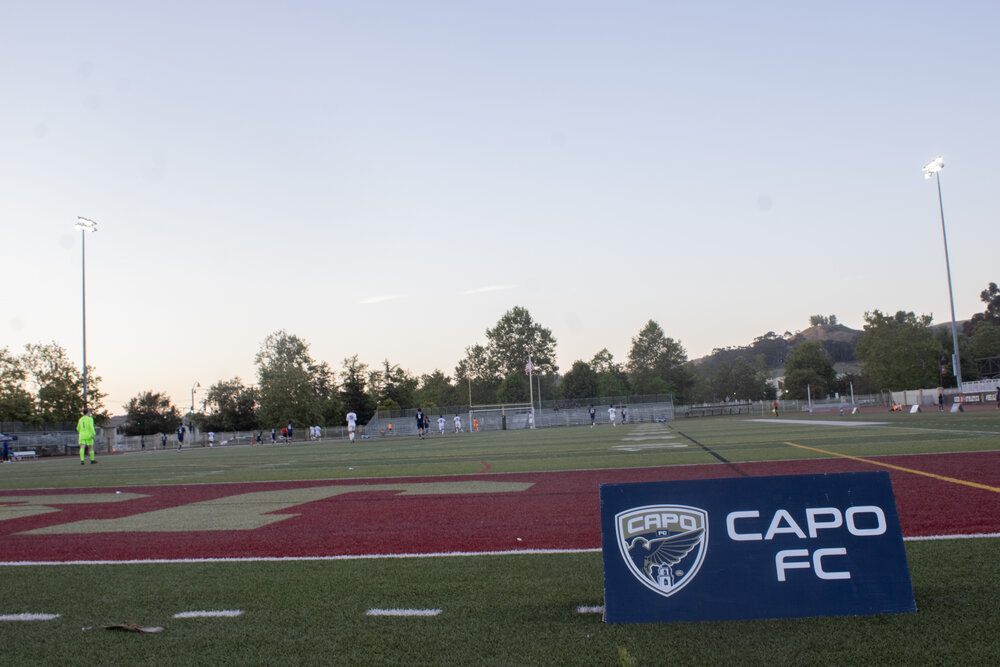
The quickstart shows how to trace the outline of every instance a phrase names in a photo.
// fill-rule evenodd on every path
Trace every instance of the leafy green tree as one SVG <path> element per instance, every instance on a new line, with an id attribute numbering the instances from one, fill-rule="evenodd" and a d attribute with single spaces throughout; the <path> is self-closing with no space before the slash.
<path id="1" fill-rule="evenodd" d="M 573 363 L 571 370 L 562 377 L 562 395 L 568 399 L 577 399 L 592 398 L 598 396 L 598 375 L 589 363 L 577 360 Z"/>
<path id="2" fill-rule="evenodd" d="M 497 391 L 496 400 L 500 403 L 527 403 L 529 400 L 529 380 L 528 375 L 522 370 L 519 371 L 515 370 L 508 373 L 501 383 Z"/>
<path id="3" fill-rule="evenodd" d="M 177 407 L 172 405 L 169 398 L 164 393 L 145 391 L 130 399 L 126 407 L 126 419 L 123 429 L 124 435 L 152 435 L 158 433 L 170 433 L 177 429 L 182 423 L 181 414 Z"/>
<path id="4" fill-rule="evenodd" d="M 300 426 L 317 425 L 324 420 L 324 409 L 330 398 L 321 394 L 332 382 L 326 363 L 317 364 L 310 355 L 308 343 L 296 336 L 281 330 L 267 336 L 255 358 L 257 367 L 259 396 L 259 426 L 282 426 L 290 422 Z"/>
<path id="5" fill-rule="evenodd" d="M 633 337 L 626 368 L 632 390 L 639 394 L 671 393 L 679 400 L 685 400 L 694 381 L 691 371 L 685 367 L 687 359 L 686 352 L 679 342 L 667 337 L 658 323 L 650 319 L 637 336 Z"/>
<path id="6" fill-rule="evenodd" d="M 245 386 L 240 378 L 236 377 L 230 380 L 218 382 L 209 389 L 205 404 L 207 412 L 203 425 L 204 430 L 217 431 L 242 431 L 255 429 L 257 425 L 257 392 L 255 388 Z"/>
<path id="7" fill-rule="evenodd" d="M 615 362 L 613 356 L 607 349 L 607 347 L 595 354 L 590 363 L 591 367 L 597 375 L 596 390 L 595 396 L 623 396 L 629 394 L 628 377 L 626 371 L 620 363 Z"/>
<path id="8" fill-rule="evenodd" d="M 0 350 L 0 421 L 17 422 L 28 422 L 32 420 L 34 413 L 34 400 L 31 394 L 25 387 L 27 376 L 22 359 L 11 352 L 5 347 Z"/>
<path id="9" fill-rule="evenodd" d="M 555 350 L 556 342 L 550 330 L 535 322 L 526 308 L 514 307 L 503 315 L 494 327 L 486 331 L 488 355 L 497 370 L 505 378 L 515 371 L 524 369 L 529 359 L 533 362 L 538 372 L 545 373 L 553 373 L 558 370 L 555 360 Z"/>
<path id="10" fill-rule="evenodd" d="M 809 394 L 814 398 L 824 398 L 833 392 L 836 373 L 830 361 L 824 353 L 821 344 L 817 341 L 809 341 L 800 344 L 793 348 L 786 359 L 785 370 L 785 387 L 791 399 L 805 399 Z"/>
<path id="11" fill-rule="evenodd" d="M 408 407 L 427 406 L 448 406 L 465 404 L 468 400 L 468 385 L 462 386 L 453 384 L 450 378 L 440 370 L 436 369 L 430 374 L 421 375 L 419 387 L 415 393 L 414 400 Z"/>
<path id="12" fill-rule="evenodd" d="M 944 350 L 940 365 L 945 370 L 940 375 L 938 383 L 944 386 L 958 385 L 951 362 L 954 349 L 954 339 L 952 335 L 950 326 L 943 326 L 932 330 L 940 346 Z M 964 382 L 980 379 L 979 366 L 972 351 L 970 339 L 966 337 L 962 332 L 957 337 L 959 348 L 961 368 Z"/>
<path id="13" fill-rule="evenodd" d="M 932 319 L 930 315 L 917 316 L 912 312 L 899 311 L 894 315 L 887 315 L 876 310 L 865 313 L 864 329 L 858 340 L 855 353 L 862 364 L 863 372 L 871 377 L 882 389 L 903 390 L 937 386 L 940 377 L 939 360 L 945 353 L 939 340 L 935 338 L 930 326 Z"/>
<path id="14" fill-rule="evenodd" d="M 486 347 L 476 344 L 466 347 L 466 356 L 458 364 L 455 369 L 456 385 L 463 386 L 470 388 L 473 404 L 493 403 L 496 392 L 502 379 L 497 366 Z"/>
<path id="15" fill-rule="evenodd" d="M 387 401 L 392 401 L 398 405 L 413 406 L 415 393 L 420 381 L 398 365 L 391 364 L 386 358 L 379 369 L 369 373 L 368 390 L 378 405 L 383 405 Z"/>
<path id="16" fill-rule="evenodd" d="M 971 353 L 974 359 L 982 359 L 1000 356 L 1000 324 L 995 324 L 985 321 L 981 321 L 976 325 L 970 338 L 970 346 Z"/>
<path id="17" fill-rule="evenodd" d="M 984 322 L 997 325 L 1000 325 L 1000 287 L 994 282 L 990 282 L 987 288 L 980 293 L 980 300 L 987 305 L 986 310 L 982 313 L 976 313 L 964 325 L 964 331 L 966 335 L 971 336 L 979 323 Z"/>
<path id="18" fill-rule="evenodd" d="M 376 402 L 368 391 L 367 383 L 368 371 L 368 366 L 360 362 L 356 354 L 343 360 L 341 375 L 341 396 L 345 411 L 353 410 L 358 416 L 359 423 L 366 423 L 371 419 L 375 411 Z"/>
<path id="19" fill-rule="evenodd" d="M 23 367 L 27 374 L 27 382 L 36 388 L 34 419 L 45 422 L 75 422 L 82 413 L 84 407 L 82 375 L 63 348 L 53 341 L 49 344 L 27 344 L 22 359 Z M 88 403 L 97 424 L 107 420 L 102 401 L 105 396 L 100 390 L 101 378 L 93 374 L 93 368 L 88 366 Z"/>

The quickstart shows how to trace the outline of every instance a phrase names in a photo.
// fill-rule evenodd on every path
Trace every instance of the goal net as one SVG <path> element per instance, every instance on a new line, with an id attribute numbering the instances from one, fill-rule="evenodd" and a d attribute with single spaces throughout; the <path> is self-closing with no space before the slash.
<path id="1" fill-rule="evenodd" d="M 474 430 L 477 424 L 480 431 L 493 430 L 504 430 L 525 429 L 529 427 L 529 417 L 533 407 L 529 404 L 503 404 L 501 405 L 492 405 L 472 406 L 469 412 L 468 423 L 464 426 L 468 430 Z"/>

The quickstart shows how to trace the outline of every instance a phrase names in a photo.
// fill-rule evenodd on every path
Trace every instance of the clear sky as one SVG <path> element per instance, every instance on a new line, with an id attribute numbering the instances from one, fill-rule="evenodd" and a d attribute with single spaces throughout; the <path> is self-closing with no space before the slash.
<path id="1" fill-rule="evenodd" d="M 983 311 L 978 292 L 1000 277 L 996 253 L 1000 39 L 998 2 L 736 2 L 440 1 L 61 2 L 5 0 L 0 6 L 0 345 L 19 353 L 26 343 L 55 341 L 81 359 L 81 233 L 73 228 L 78 214 L 98 221 L 100 231 L 87 237 L 87 351 L 114 415 L 141 390 L 165 391 L 183 409 L 192 389 L 237 376 L 255 383 L 254 355 L 268 334 L 282 328 L 308 341 L 313 356 L 336 368 L 351 354 L 374 366 L 386 358 L 418 375 L 439 368 L 450 375 L 465 351 L 512 306 L 523 306 L 555 335 L 561 370 L 607 347 L 620 362 L 646 320 L 654 319 L 695 358 L 766 333 L 803 330 L 812 314 L 831 315 L 858 329 L 867 310 L 910 310 L 950 320 L 937 190 L 920 169 L 939 154 L 946 159 L 941 178 L 958 319 Z"/>

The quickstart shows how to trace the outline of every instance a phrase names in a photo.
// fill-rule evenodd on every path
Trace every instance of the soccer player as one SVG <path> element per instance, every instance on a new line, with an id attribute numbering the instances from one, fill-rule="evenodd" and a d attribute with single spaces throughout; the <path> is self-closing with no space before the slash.
<path id="1" fill-rule="evenodd" d="M 612 426 L 616 426 L 616 410 L 614 406 L 610 405 L 608 410 L 609 416 L 609 420 Z"/>
<path id="2" fill-rule="evenodd" d="M 438 425 L 440 434 L 443 435 L 445 427 L 446 421 L 443 415 L 439 415 L 439 417 L 437 420 Z"/>
<path id="3" fill-rule="evenodd" d="M 462 432 L 462 423 L 460 415 L 456 414 L 454 417 L 454 423 L 455 433 Z"/>
<path id="4" fill-rule="evenodd" d="M 591 423 L 591 427 L 593 428 L 595 424 L 596 416 L 596 411 L 592 403 L 589 407 L 589 415 Z"/>
<path id="5" fill-rule="evenodd" d="M 533 409 L 528 415 L 528 428 L 530 429 L 534 429 L 535 427 L 534 418 L 534 414 Z"/>
<path id="6" fill-rule="evenodd" d="M 80 448 L 80 455 L 81 465 L 85 464 L 85 453 L 89 448 L 90 456 L 90 460 L 92 464 L 96 463 L 95 456 L 94 439 L 96 432 L 93 419 L 88 408 L 84 408 L 83 414 L 78 421 L 77 427 L 78 435 L 78 441 Z"/>
<path id="7" fill-rule="evenodd" d="M 351 442 L 355 442 L 357 415 L 353 410 L 348 412 L 346 416 L 349 438 Z"/>
<path id="8" fill-rule="evenodd" d="M 424 439 L 424 414 L 422 408 L 418 408 L 418 410 L 415 416 L 416 422 L 417 432 L 420 439 Z"/>
<path id="9" fill-rule="evenodd" d="M 178 451 L 181 451 L 185 433 L 185 427 L 182 425 L 178 427 L 177 431 L 178 447 Z"/>
<path id="10" fill-rule="evenodd" d="M 208 439 L 209 447 L 214 447 L 214 443 L 215 435 L 213 431 L 208 432 Z"/>
<path id="11" fill-rule="evenodd" d="M 478 418 L 473 418 L 473 430 L 476 432 L 480 431 L 479 430 L 479 425 Z"/>

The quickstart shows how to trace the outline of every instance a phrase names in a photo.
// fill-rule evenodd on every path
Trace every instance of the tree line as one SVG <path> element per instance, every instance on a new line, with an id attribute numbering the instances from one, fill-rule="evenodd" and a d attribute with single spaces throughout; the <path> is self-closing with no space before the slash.
<path id="1" fill-rule="evenodd" d="M 248 383 L 236 376 L 211 385 L 198 413 L 191 416 L 203 429 L 219 431 L 265 429 L 285 424 L 330 426 L 344 424 L 344 415 L 352 409 L 364 423 L 378 410 L 494 403 L 527 402 L 530 394 L 525 365 L 531 359 L 534 379 L 547 401 L 647 394 L 672 394 L 676 403 L 774 399 L 779 393 L 788 398 L 822 397 L 836 393 L 862 393 L 956 384 L 951 362 L 952 340 L 949 329 L 931 327 L 931 316 L 901 310 L 891 315 L 876 310 L 865 312 L 865 324 L 855 346 L 835 341 L 792 342 L 792 335 L 768 332 L 745 347 L 717 349 L 707 359 L 691 362 L 683 346 L 651 319 L 632 338 L 626 360 L 617 361 L 605 347 L 588 360 L 575 360 L 563 374 L 556 363 L 556 341 L 550 330 L 534 320 L 527 309 L 519 306 L 508 310 L 485 334 L 485 342 L 471 344 L 450 376 L 439 369 L 419 376 L 386 359 L 371 367 L 354 355 L 343 359 L 337 369 L 312 357 L 307 341 L 282 329 L 267 336 L 255 356 L 256 383 Z M 26 346 L 23 355 L 0 348 L 0 421 L 74 421 L 83 408 L 81 376 L 62 348 L 55 344 Z M 1000 290 L 994 282 L 979 295 L 988 308 L 965 323 L 958 342 L 964 379 L 979 378 L 977 359 L 1000 356 Z M 127 403 L 126 434 L 149 434 L 172 431 L 183 422 L 182 413 L 163 392 L 143 391 Z M 88 399 L 100 422 L 108 417 L 101 402 L 100 379 L 88 367 Z M 855 356 L 861 371 L 838 375 L 833 364 Z M 836 315 L 810 317 L 812 325 L 837 326 Z M 784 369 L 784 378 L 779 387 L 773 379 Z"/>

